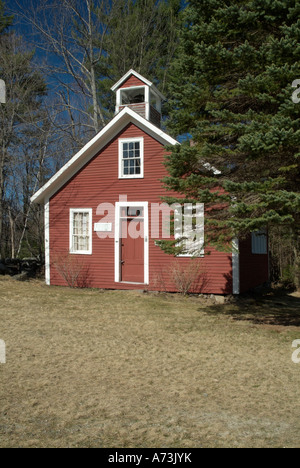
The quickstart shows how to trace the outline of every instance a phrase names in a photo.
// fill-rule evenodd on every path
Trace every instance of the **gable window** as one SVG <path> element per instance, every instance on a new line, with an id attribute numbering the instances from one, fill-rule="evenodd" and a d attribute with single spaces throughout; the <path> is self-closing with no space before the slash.
<path id="1" fill-rule="evenodd" d="M 144 142 L 143 138 L 135 138 L 131 139 L 119 139 L 119 178 L 143 178 L 143 164 Z"/>
<path id="2" fill-rule="evenodd" d="M 92 209 L 70 209 L 70 253 L 75 254 L 92 254 Z"/>

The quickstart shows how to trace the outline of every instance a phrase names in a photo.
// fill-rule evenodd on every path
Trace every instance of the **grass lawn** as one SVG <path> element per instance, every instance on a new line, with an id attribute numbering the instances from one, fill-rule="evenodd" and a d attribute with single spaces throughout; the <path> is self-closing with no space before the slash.
<path id="1" fill-rule="evenodd" d="M 73 290 L 46 286 L 38 281 L 22 283 L 0 277 L 0 338 L 6 342 L 7 363 L 0 366 L 0 447 L 151 447 L 160 448 L 227 447 L 300 447 L 300 410 L 299 405 L 300 365 L 292 362 L 292 341 L 300 338 L 300 295 L 239 301 L 238 304 L 210 306 L 203 299 L 119 291 Z"/>

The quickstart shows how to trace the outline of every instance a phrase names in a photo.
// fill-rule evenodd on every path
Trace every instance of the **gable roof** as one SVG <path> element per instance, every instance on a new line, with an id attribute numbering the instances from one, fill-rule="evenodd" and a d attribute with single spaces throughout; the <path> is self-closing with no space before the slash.
<path id="1" fill-rule="evenodd" d="M 37 192 L 31 197 L 31 202 L 41 204 L 50 198 L 80 170 L 85 165 L 129 123 L 133 123 L 158 141 L 163 145 L 174 145 L 181 144 L 154 125 L 126 106 L 122 111 L 115 116 L 112 120 L 67 163 Z"/>
<path id="2" fill-rule="evenodd" d="M 164 101 L 166 100 L 166 97 L 158 90 L 154 84 L 132 69 L 131 69 L 113 86 L 111 88 L 112 91 L 116 92 L 124 82 L 132 75 L 133 75 L 152 89 L 158 94 L 160 98 Z"/>

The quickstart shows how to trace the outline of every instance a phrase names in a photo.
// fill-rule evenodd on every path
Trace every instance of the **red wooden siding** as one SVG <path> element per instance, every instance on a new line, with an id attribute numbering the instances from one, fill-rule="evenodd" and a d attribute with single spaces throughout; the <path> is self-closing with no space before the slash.
<path id="1" fill-rule="evenodd" d="M 133 87 L 138 86 L 145 86 L 145 83 L 137 78 L 135 75 L 131 75 L 126 81 L 124 81 L 120 87 L 121 88 Z"/>
<path id="2" fill-rule="evenodd" d="M 268 254 L 252 254 L 252 248 L 251 235 L 246 240 L 240 241 L 240 292 L 242 293 L 248 291 L 269 281 L 269 267 Z"/>
<path id="3" fill-rule="evenodd" d="M 93 208 L 93 224 L 100 222 L 102 217 L 95 214 L 99 203 L 109 203 L 114 204 L 119 201 L 119 195 L 127 195 L 129 202 L 149 202 L 149 235 L 151 231 L 151 203 L 161 203 L 161 196 L 171 194 L 164 190 L 160 181 L 167 173 L 163 163 L 164 148 L 160 143 L 131 123 L 82 169 L 56 194 L 50 199 L 50 249 L 51 285 L 65 285 L 66 283 L 55 267 L 55 262 L 59 257 L 63 257 L 69 252 L 69 223 L 70 209 Z M 120 283 L 115 283 L 114 258 L 114 238 L 100 239 L 93 231 L 93 255 L 71 255 L 70 258 L 84 264 L 88 277 L 87 285 L 96 288 L 121 289 L 140 289 L 145 286 Z M 212 251 L 210 255 L 198 260 L 201 272 L 198 283 L 197 292 L 223 294 L 232 292 L 232 262 L 231 255 L 224 253 Z M 150 284 L 144 288 L 151 290 L 159 290 L 176 291 L 176 286 L 170 273 L 176 264 L 188 267 L 192 260 L 188 258 L 181 258 L 177 259 L 164 253 L 155 243 L 155 239 L 149 239 L 149 274 Z M 144 179 L 118 179 L 118 138 L 129 138 L 144 137 Z"/>

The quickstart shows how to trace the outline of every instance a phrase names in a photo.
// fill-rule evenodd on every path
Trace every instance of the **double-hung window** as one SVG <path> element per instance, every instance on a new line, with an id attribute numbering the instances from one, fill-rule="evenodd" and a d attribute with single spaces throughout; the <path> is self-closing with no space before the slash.
<path id="1" fill-rule="evenodd" d="M 144 155 L 144 142 L 143 138 L 134 138 L 130 139 L 119 139 L 119 178 L 143 178 Z"/>
<path id="2" fill-rule="evenodd" d="M 75 254 L 92 254 L 92 209 L 71 209 L 70 214 L 70 253 Z"/>

